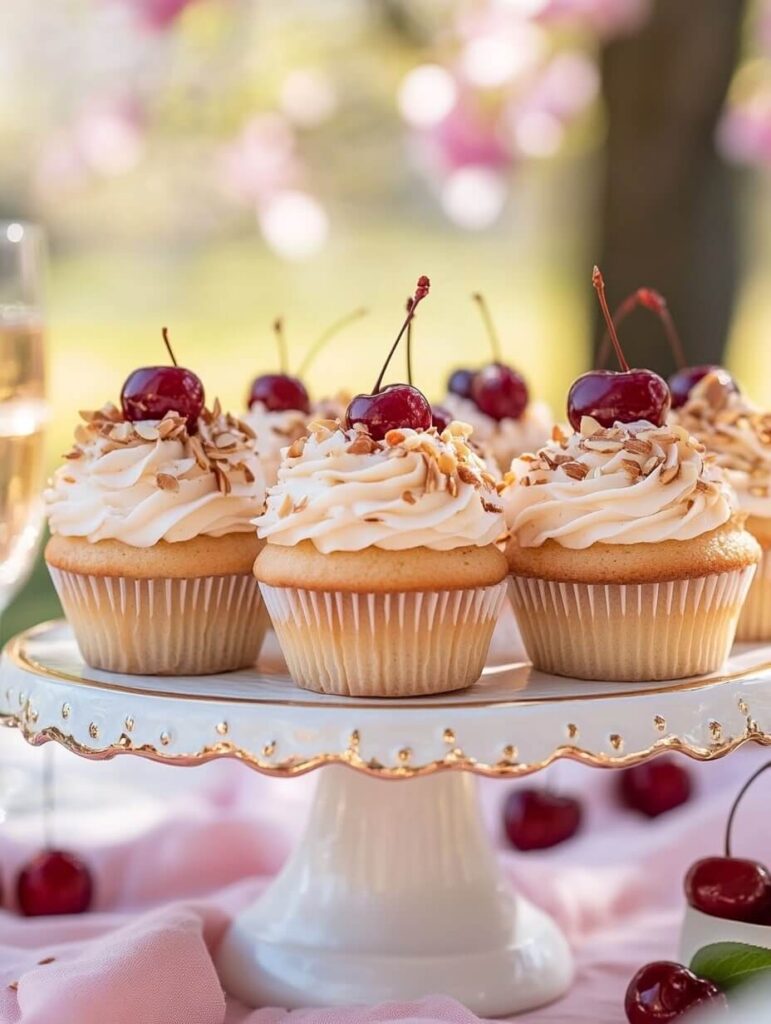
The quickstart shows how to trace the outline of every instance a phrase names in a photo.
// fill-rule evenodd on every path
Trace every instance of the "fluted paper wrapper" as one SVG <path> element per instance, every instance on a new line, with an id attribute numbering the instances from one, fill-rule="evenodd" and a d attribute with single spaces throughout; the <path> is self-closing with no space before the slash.
<path id="1" fill-rule="evenodd" d="M 759 642 L 771 640 L 771 552 L 764 549 L 756 574 L 749 589 L 739 620 L 735 640 Z"/>
<path id="2" fill-rule="evenodd" d="M 252 574 L 174 579 L 137 579 L 80 574 L 48 567 L 84 660 L 97 669 L 136 674 L 169 675 L 209 674 L 249 667 L 257 660 L 269 619 Z"/>
<path id="3" fill-rule="evenodd" d="M 292 678 L 300 686 L 317 692 L 354 697 L 398 697 L 421 696 L 461 689 L 475 682 L 482 672 L 494 627 L 504 598 L 506 584 L 456 591 L 401 592 L 360 594 L 345 592 L 321 592 L 259 584 Z"/>
<path id="4" fill-rule="evenodd" d="M 716 671 L 727 658 L 733 642 L 739 615 L 756 567 L 750 566 L 735 571 L 678 581 L 637 584 L 580 584 L 521 577 L 510 577 L 509 592 L 526 649 L 535 667 L 541 671 L 584 679 L 641 681 L 680 678 Z"/>

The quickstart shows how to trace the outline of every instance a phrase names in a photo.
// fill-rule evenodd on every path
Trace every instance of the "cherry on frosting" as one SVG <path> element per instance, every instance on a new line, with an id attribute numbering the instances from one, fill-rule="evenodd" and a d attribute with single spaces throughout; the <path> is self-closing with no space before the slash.
<path id="1" fill-rule="evenodd" d="M 401 340 L 415 315 L 419 303 L 429 294 L 430 282 L 426 276 L 421 276 L 418 280 L 416 289 L 402 326 L 390 350 L 371 393 L 356 395 L 351 401 L 345 413 L 345 426 L 349 429 L 358 424 L 364 425 L 374 440 L 382 440 L 390 429 L 409 428 L 416 430 L 427 430 L 432 424 L 431 405 L 421 391 L 410 384 L 392 384 L 382 389 L 382 381 L 388 366 Z"/>
<path id="2" fill-rule="evenodd" d="M 500 339 L 484 296 L 479 292 L 473 293 L 472 298 L 478 307 L 485 326 L 493 354 L 493 362 L 483 368 L 474 375 L 470 385 L 470 397 L 482 413 L 499 422 L 504 419 L 519 419 L 524 412 L 529 400 L 528 388 L 524 379 L 520 373 L 504 363 L 502 359 Z"/>
<path id="3" fill-rule="evenodd" d="M 724 993 L 712 982 L 698 977 L 681 964 L 665 961 L 649 963 L 640 969 L 631 980 L 626 992 L 624 1007 L 629 1024 L 668 1024 L 698 1006 L 708 1005 L 714 1009 L 728 1009 L 728 1004 Z"/>
<path id="4" fill-rule="evenodd" d="M 273 326 L 279 352 L 281 372 L 261 375 L 254 379 L 250 387 L 248 402 L 249 409 L 258 402 L 262 403 L 269 412 L 297 411 L 309 415 L 311 406 L 308 392 L 300 379 L 287 373 L 286 345 L 283 333 L 283 320 L 277 317 Z"/>
<path id="5" fill-rule="evenodd" d="M 124 419 L 131 422 L 162 419 L 170 412 L 176 412 L 186 419 L 188 432 L 194 432 L 204 405 L 205 398 L 203 385 L 199 377 L 191 371 L 178 365 L 169 341 L 167 328 L 163 327 L 162 336 L 173 365 L 144 367 L 134 370 L 125 381 L 121 393 L 121 403 Z"/>
<path id="6" fill-rule="evenodd" d="M 733 824 L 739 806 L 746 792 L 758 776 L 771 767 L 770 761 L 754 772 L 740 790 L 731 809 L 726 826 L 724 856 L 703 858 L 692 865 L 685 878 L 685 892 L 689 904 L 696 909 L 715 917 L 737 921 L 766 924 L 771 924 L 771 875 L 766 867 L 757 861 L 733 857 L 731 839 Z"/>
<path id="7" fill-rule="evenodd" d="M 466 368 L 457 368 L 449 377 L 447 386 L 448 392 L 464 399 L 472 399 L 472 387 L 476 372 Z"/>
<path id="8" fill-rule="evenodd" d="M 26 916 L 76 914 L 88 911 L 93 895 L 93 881 L 87 865 L 74 854 L 59 850 L 47 849 L 38 854 L 22 868 L 17 880 L 17 899 L 20 910 Z"/>
<path id="9" fill-rule="evenodd" d="M 681 407 L 687 402 L 694 387 L 706 376 L 712 374 L 717 375 L 720 381 L 728 390 L 738 394 L 740 390 L 736 381 L 723 367 L 709 364 L 688 367 L 682 367 L 667 379 L 672 397 L 672 407 L 676 409 Z"/>
<path id="10" fill-rule="evenodd" d="M 579 430 L 582 416 L 591 416 L 604 427 L 610 427 L 615 422 L 629 423 L 644 419 L 659 427 L 665 423 L 671 400 L 667 383 L 652 371 L 644 369 L 630 369 L 623 353 L 605 298 L 604 281 L 599 268 L 594 266 L 592 282 L 597 294 L 621 371 L 592 370 L 582 375 L 574 381 L 568 393 L 567 408 L 568 419 L 575 430 Z"/>

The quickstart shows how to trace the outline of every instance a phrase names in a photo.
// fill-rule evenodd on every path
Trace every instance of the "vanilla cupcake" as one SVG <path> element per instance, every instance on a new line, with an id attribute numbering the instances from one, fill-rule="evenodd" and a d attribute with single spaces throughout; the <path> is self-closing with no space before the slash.
<path id="1" fill-rule="evenodd" d="M 136 404 L 129 419 L 114 406 L 81 415 L 86 422 L 77 428 L 74 445 L 44 494 L 52 536 L 44 553 L 50 572 L 84 659 L 96 669 L 144 674 L 203 674 L 242 668 L 256 661 L 268 620 L 250 569 L 261 545 L 250 522 L 263 506 L 265 485 L 252 431 L 237 419 L 221 412 L 217 402 L 212 412 L 202 409 L 202 387 L 186 418 L 171 410 L 156 418 L 139 419 Z M 159 402 L 157 394 L 148 391 L 148 409 Z"/>
<path id="2" fill-rule="evenodd" d="M 268 493 L 266 511 L 257 519 L 258 535 L 267 542 L 256 561 L 254 570 L 292 676 L 301 687 L 344 696 L 394 697 L 419 696 L 467 687 L 480 676 L 505 590 L 506 559 L 494 544 L 504 524 L 493 480 L 468 444 L 469 427 L 455 422 L 440 435 L 435 429 L 389 429 L 382 440 L 375 440 L 360 423 L 349 429 L 329 421 L 312 424 L 309 438 L 295 442 L 285 453 L 276 484 Z"/>
<path id="3" fill-rule="evenodd" d="M 724 371 L 716 368 L 693 387 L 686 402 L 673 415 L 673 421 L 680 424 L 699 439 L 714 456 L 716 463 L 722 468 L 737 494 L 739 507 L 747 516 L 746 527 L 757 539 L 763 551 L 763 556 L 743 609 L 737 629 L 737 639 L 744 641 L 771 641 L 771 413 L 760 411 L 738 392 L 734 380 Z"/>
<path id="4" fill-rule="evenodd" d="M 582 417 L 580 430 L 568 436 L 555 430 L 555 439 L 535 454 L 516 459 L 501 495 L 510 536 L 506 551 L 511 574 L 510 595 L 528 653 L 536 667 L 547 672 L 590 679 L 648 680 L 686 677 L 718 670 L 730 650 L 740 612 L 761 554 L 758 545 L 736 517 L 735 495 L 703 445 L 680 426 L 658 427 L 645 420 L 604 428 L 590 416 Z"/>

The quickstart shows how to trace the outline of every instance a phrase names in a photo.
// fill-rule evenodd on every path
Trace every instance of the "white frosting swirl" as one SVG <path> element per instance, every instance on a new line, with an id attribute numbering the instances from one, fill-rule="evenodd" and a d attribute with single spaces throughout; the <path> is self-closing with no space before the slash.
<path id="1" fill-rule="evenodd" d="M 654 543 L 667 540 L 686 540 L 708 532 L 726 523 L 734 511 L 734 496 L 721 471 L 704 454 L 704 447 L 679 426 L 658 428 L 645 421 L 616 425 L 604 431 L 595 420 L 584 416 L 580 432 L 550 442 L 536 454 L 517 459 L 501 496 L 509 529 L 523 547 L 537 547 L 551 539 L 568 548 L 582 549 L 596 543 L 613 544 Z"/>
<path id="2" fill-rule="evenodd" d="M 397 551 L 421 546 L 442 551 L 469 545 L 482 546 L 493 543 L 503 530 L 503 520 L 492 478 L 464 440 L 470 431 L 466 425 L 454 424 L 440 436 L 432 429 L 424 433 L 407 429 L 389 432 L 384 442 L 377 443 L 358 431 L 317 427 L 306 441 L 295 444 L 285 453 L 276 484 L 268 493 L 266 512 L 256 520 L 259 536 L 274 544 L 293 545 L 309 539 L 320 552 L 359 551 L 372 546 Z"/>
<path id="3" fill-rule="evenodd" d="M 224 450 L 218 450 L 216 472 L 199 464 L 207 459 L 200 438 L 189 439 L 184 429 L 174 438 L 144 440 L 131 430 L 157 436 L 158 420 L 132 424 L 113 423 L 116 428 L 125 428 L 131 439 L 121 444 L 109 438 L 110 425 L 100 422 L 78 430 L 79 441 L 66 463 L 57 470 L 44 496 L 52 533 L 95 541 L 113 539 L 135 547 L 149 547 L 160 541 L 181 542 L 202 535 L 217 537 L 234 532 L 252 532 L 251 521 L 263 506 L 265 489 L 261 465 L 252 441 L 242 434 Z M 220 430 L 215 426 L 210 437 L 225 433 L 228 424 L 223 416 Z M 236 437 L 236 427 L 227 430 L 229 437 Z"/>
<path id="4" fill-rule="evenodd" d="M 696 436 L 715 457 L 716 464 L 723 468 L 738 497 L 739 507 L 752 516 L 771 519 L 771 413 L 762 412 L 735 390 L 728 375 L 721 371 L 703 377 L 693 389 L 687 402 L 672 414 L 672 420 Z"/>
<path id="5" fill-rule="evenodd" d="M 479 446 L 488 461 L 495 460 L 502 471 L 506 471 L 515 457 L 538 449 L 549 439 L 554 421 L 550 408 L 543 401 L 531 401 L 519 419 L 508 418 L 498 421 L 488 416 L 479 409 L 473 401 L 448 393 L 441 403 L 456 419 L 470 424 L 473 428 L 473 439 Z"/>
<path id="6" fill-rule="evenodd" d="M 270 486 L 276 482 L 282 449 L 306 433 L 308 417 L 300 410 L 270 411 L 262 402 L 256 401 L 242 417 L 243 421 L 249 425 L 256 435 L 256 445 L 262 465 L 266 485 Z"/>

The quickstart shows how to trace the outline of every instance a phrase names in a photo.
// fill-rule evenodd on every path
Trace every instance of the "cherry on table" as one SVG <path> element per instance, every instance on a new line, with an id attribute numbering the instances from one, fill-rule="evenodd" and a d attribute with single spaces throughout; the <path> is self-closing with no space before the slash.
<path id="1" fill-rule="evenodd" d="M 649 762 L 631 767 L 619 773 L 617 781 L 618 791 L 621 801 L 628 807 L 638 811 L 651 818 L 657 817 L 687 802 L 692 794 L 692 776 L 685 767 L 671 758 L 658 758 Z"/>
<path id="2" fill-rule="evenodd" d="M 260 375 L 252 382 L 248 399 L 248 404 L 250 408 L 257 402 L 262 403 L 267 410 L 274 412 L 290 411 L 295 410 L 309 415 L 311 410 L 309 395 L 303 383 L 299 378 L 282 373 Z"/>
<path id="3" fill-rule="evenodd" d="M 611 427 L 615 422 L 630 423 L 644 419 L 656 426 L 664 425 L 670 406 L 671 398 L 667 384 L 658 374 L 646 369 L 630 369 L 622 350 L 606 301 L 603 278 L 599 268 L 594 266 L 592 282 L 597 294 L 621 371 L 593 370 L 582 375 L 571 385 L 567 402 L 568 419 L 575 430 L 579 430 L 582 416 L 591 416 L 604 427 Z"/>
<path id="4" fill-rule="evenodd" d="M 146 420 L 160 420 L 173 410 L 186 419 L 188 432 L 193 432 L 196 428 L 197 421 L 203 409 L 205 397 L 203 385 L 199 377 L 191 371 L 178 365 L 169 341 L 166 327 L 162 331 L 164 342 L 169 352 L 173 365 L 142 367 L 132 372 L 125 381 L 121 393 L 121 405 L 124 418 L 131 422 Z"/>
<path id="5" fill-rule="evenodd" d="M 694 908 L 711 916 L 736 921 L 771 924 L 771 874 L 761 863 L 748 859 L 715 856 L 699 860 L 690 867 L 685 879 L 685 891 L 688 902 Z"/>
<path id="6" fill-rule="evenodd" d="M 710 364 L 681 368 L 668 378 L 668 383 L 672 398 L 672 408 L 676 409 L 681 407 L 687 402 L 694 387 L 706 376 L 712 374 L 717 375 L 720 382 L 728 391 L 739 393 L 739 388 L 733 377 L 722 367 Z"/>
<path id="7" fill-rule="evenodd" d="M 573 836 L 579 829 L 582 818 L 582 807 L 578 800 L 573 797 L 534 787 L 518 787 L 511 791 L 505 800 L 503 812 L 504 829 L 509 840 L 514 847 L 523 851 L 546 849 L 562 843 Z"/>
<path id="8" fill-rule="evenodd" d="M 629 1024 L 666 1024 L 677 1019 L 695 1007 L 709 1005 L 715 1008 L 728 1009 L 728 1004 L 725 995 L 714 983 L 698 977 L 681 964 L 665 961 L 650 963 L 641 968 L 630 981 L 625 998 L 625 1011 Z"/>
<path id="9" fill-rule="evenodd" d="M 447 387 L 448 392 L 461 398 L 468 399 L 472 399 L 472 387 L 476 372 L 465 368 L 460 368 L 453 371 L 448 380 Z"/>
<path id="10" fill-rule="evenodd" d="M 93 882 L 88 866 L 74 854 L 60 850 L 47 849 L 37 855 L 23 867 L 17 878 L 17 898 L 20 911 L 27 916 L 57 915 L 82 913 L 88 910 L 92 900 Z"/>

